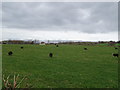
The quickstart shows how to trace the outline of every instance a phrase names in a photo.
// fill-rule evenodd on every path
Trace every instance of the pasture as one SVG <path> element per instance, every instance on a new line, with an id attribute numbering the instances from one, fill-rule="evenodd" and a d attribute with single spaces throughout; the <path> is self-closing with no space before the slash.
<path id="1" fill-rule="evenodd" d="M 21 78 L 25 76 L 27 77 L 23 82 L 20 87 L 24 87 L 25 83 L 32 85 L 32 88 L 117 88 L 118 86 L 118 58 L 112 56 L 112 53 L 116 53 L 119 51 L 114 49 L 114 47 L 106 46 L 92 46 L 72 45 L 59 45 L 59 48 L 54 45 L 26 45 L 3 45 L 2 48 L 2 74 L 7 76 L 10 75 L 12 76 L 9 78 L 13 78 L 14 73 L 15 75 L 20 74 Z M 13 55 L 9 57 L 8 53 L 9 51 L 13 51 Z M 51 59 L 49 56 L 50 51 L 51 52 L 53 53 L 53 57 Z M 88 48 L 88 50 L 84 50 L 84 47 Z M 24 48 L 22 49 L 19 47 L 23 46 Z"/>

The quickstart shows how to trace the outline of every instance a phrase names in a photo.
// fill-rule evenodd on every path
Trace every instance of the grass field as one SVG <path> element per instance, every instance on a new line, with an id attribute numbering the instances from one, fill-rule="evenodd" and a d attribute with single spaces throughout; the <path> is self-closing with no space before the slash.
<path id="1" fill-rule="evenodd" d="M 14 74 L 20 74 L 21 78 L 25 76 L 27 77 L 21 85 L 21 87 L 26 87 L 24 86 L 25 84 L 23 83 L 28 83 L 30 86 L 31 84 L 33 88 L 117 88 L 118 86 L 118 58 L 112 56 L 112 53 L 116 53 L 119 52 L 113 48 L 115 47 L 101 46 L 91 46 L 71 45 L 59 45 L 59 47 L 55 47 L 55 45 L 42 45 L 44 46 L 37 45 L 3 45 L 2 57 L 3 73 L 5 76 L 11 75 L 10 79 L 11 78 L 12 78 Z M 53 52 L 54 56 L 53 58 L 48 57 L 49 52 Z M 13 56 L 8 56 L 8 51 L 9 51 L 12 50 L 13 52 Z M 89 48 L 86 52 L 83 48 L 85 47 Z M 22 46 L 24 46 L 24 49 L 19 48 Z"/>

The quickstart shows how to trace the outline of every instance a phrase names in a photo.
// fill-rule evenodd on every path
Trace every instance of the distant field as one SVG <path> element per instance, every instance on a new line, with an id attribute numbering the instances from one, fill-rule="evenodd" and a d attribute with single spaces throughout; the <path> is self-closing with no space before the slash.
<path id="1" fill-rule="evenodd" d="M 25 87 L 25 83 L 31 84 L 34 88 L 87 88 L 117 88 L 118 86 L 118 58 L 112 56 L 112 53 L 116 53 L 119 51 L 114 49 L 114 47 L 102 46 L 91 46 L 71 45 L 59 45 L 59 48 L 54 45 L 42 45 L 44 46 L 37 45 L 3 45 L 3 55 L 2 59 L 3 69 L 3 74 L 7 76 L 10 74 L 12 79 L 14 74 L 20 74 L 21 78 L 25 76 L 27 77 L 21 85 L 21 87 Z M 11 50 L 12 52 L 13 50 L 13 56 L 8 56 L 7 52 Z M 48 55 L 51 51 L 54 55 L 55 56 L 52 58 L 48 57 Z M 86 52 L 83 48 L 85 47 L 89 48 Z M 24 50 L 19 47 L 24 46 Z"/>

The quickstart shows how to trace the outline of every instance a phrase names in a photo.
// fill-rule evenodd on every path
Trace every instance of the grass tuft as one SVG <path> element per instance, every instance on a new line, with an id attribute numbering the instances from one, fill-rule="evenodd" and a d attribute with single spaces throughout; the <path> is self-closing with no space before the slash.
<path id="1" fill-rule="evenodd" d="M 6 90 L 10 89 L 13 90 L 17 88 L 21 88 L 21 84 L 27 84 L 25 85 L 26 87 L 24 88 L 29 88 L 27 87 L 31 88 L 30 87 L 28 84 L 24 83 L 24 81 L 26 77 L 25 75 L 21 80 L 19 75 L 18 73 L 18 75 L 14 75 L 13 79 L 10 78 L 10 75 L 8 75 L 5 79 L 5 75 L 3 75 L 3 89 L 8 89 Z"/>

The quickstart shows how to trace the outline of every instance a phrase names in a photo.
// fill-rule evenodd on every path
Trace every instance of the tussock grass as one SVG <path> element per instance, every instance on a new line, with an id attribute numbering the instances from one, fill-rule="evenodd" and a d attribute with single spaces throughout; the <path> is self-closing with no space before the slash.
<path id="1" fill-rule="evenodd" d="M 21 84 L 25 84 L 25 87 L 23 88 L 30 88 L 30 85 L 29 87 L 27 83 L 24 83 L 24 81 L 26 78 L 26 76 L 25 76 L 22 78 L 20 78 L 19 73 L 18 75 L 14 75 L 13 78 L 12 77 L 11 79 L 9 74 L 6 78 L 4 74 L 3 76 L 3 89 L 10 90 L 15 90 L 17 88 L 22 88 L 21 85 Z"/>

